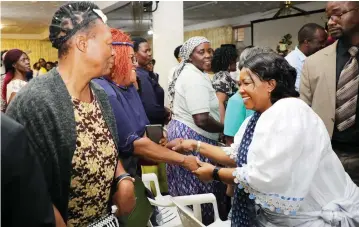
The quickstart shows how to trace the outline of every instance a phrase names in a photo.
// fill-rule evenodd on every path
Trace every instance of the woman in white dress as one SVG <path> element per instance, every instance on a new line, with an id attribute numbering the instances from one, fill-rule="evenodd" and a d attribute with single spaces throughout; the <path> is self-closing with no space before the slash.
<path id="1" fill-rule="evenodd" d="M 294 87 L 296 75 L 295 70 L 280 56 L 274 53 L 256 55 L 246 61 L 242 70 L 239 83 L 239 90 L 247 109 L 251 109 L 256 111 L 254 115 L 246 119 L 237 133 L 232 146 L 222 149 L 212 145 L 191 140 L 185 140 L 171 149 L 183 152 L 194 150 L 216 162 L 231 167 L 221 169 L 210 164 L 199 161 L 200 168 L 193 172 L 203 181 L 219 180 L 224 182 L 238 185 L 235 196 L 232 218 L 232 226 L 289 227 L 295 226 L 306 227 L 322 227 L 333 226 L 352 227 L 359 226 L 359 189 L 353 182 L 345 171 L 341 163 L 331 147 L 331 142 L 324 124 L 308 105 L 299 99 Z M 243 196 L 250 199 L 257 209 L 251 209 L 250 202 L 243 200 Z"/>
<path id="2" fill-rule="evenodd" d="M 5 101 L 6 99 L 6 106 L 9 105 L 10 101 L 15 97 L 16 93 L 22 89 L 27 83 L 27 79 L 26 74 L 31 71 L 30 62 L 29 58 L 27 54 L 21 50 L 17 49 L 12 49 L 7 52 L 4 59 L 4 62 L 6 73 L 2 89 L 2 96 Z"/>

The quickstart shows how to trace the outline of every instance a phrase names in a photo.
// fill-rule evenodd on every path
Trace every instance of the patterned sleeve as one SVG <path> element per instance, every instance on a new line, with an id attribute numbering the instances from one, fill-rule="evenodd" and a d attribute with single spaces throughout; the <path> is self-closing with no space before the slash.
<path id="1" fill-rule="evenodd" d="M 212 81 L 212 85 L 216 92 L 220 92 L 224 93 L 230 97 L 232 92 L 231 85 L 230 81 L 228 81 L 226 76 L 223 72 L 219 72 L 215 74 Z"/>

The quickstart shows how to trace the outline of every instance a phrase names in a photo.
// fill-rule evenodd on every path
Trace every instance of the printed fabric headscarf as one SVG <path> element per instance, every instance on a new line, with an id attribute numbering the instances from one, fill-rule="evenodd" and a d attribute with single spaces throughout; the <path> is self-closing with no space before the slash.
<path id="1" fill-rule="evenodd" d="M 180 50 L 179 57 L 183 58 L 182 59 L 181 63 L 178 65 L 174 73 L 172 82 L 170 84 L 168 89 L 169 95 L 168 97 L 170 102 L 170 109 L 172 109 L 173 105 L 175 90 L 175 84 L 185 65 L 188 61 L 195 48 L 203 43 L 210 43 L 210 41 L 206 38 L 201 36 L 197 36 L 189 39 L 183 44 Z"/>

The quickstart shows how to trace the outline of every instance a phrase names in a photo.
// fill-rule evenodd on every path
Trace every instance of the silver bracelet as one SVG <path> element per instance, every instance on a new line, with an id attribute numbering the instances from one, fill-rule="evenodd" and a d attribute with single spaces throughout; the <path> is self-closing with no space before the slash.
<path id="1" fill-rule="evenodd" d="M 116 191 L 118 187 L 120 183 L 120 182 L 126 179 L 132 180 L 130 181 L 133 182 L 133 178 L 130 176 L 126 176 L 124 177 L 117 182 L 116 189 Z"/>
<path id="2" fill-rule="evenodd" d="M 201 145 L 201 141 L 197 141 L 197 143 L 196 152 L 200 152 Z"/>

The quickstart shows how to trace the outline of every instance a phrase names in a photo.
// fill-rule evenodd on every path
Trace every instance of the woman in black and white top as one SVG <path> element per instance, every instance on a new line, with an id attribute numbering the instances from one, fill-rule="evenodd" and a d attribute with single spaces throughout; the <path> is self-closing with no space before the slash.
<path id="1" fill-rule="evenodd" d="M 235 47 L 228 45 L 224 45 L 215 50 L 212 62 L 212 69 L 215 74 L 212 81 L 213 88 L 215 89 L 217 97 L 219 101 L 220 121 L 224 124 L 225 110 L 226 103 L 231 96 L 236 93 L 238 89 L 236 81 L 233 80 L 230 73 L 236 71 L 236 61 L 238 57 L 237 51 L 236 51 Z"/>

